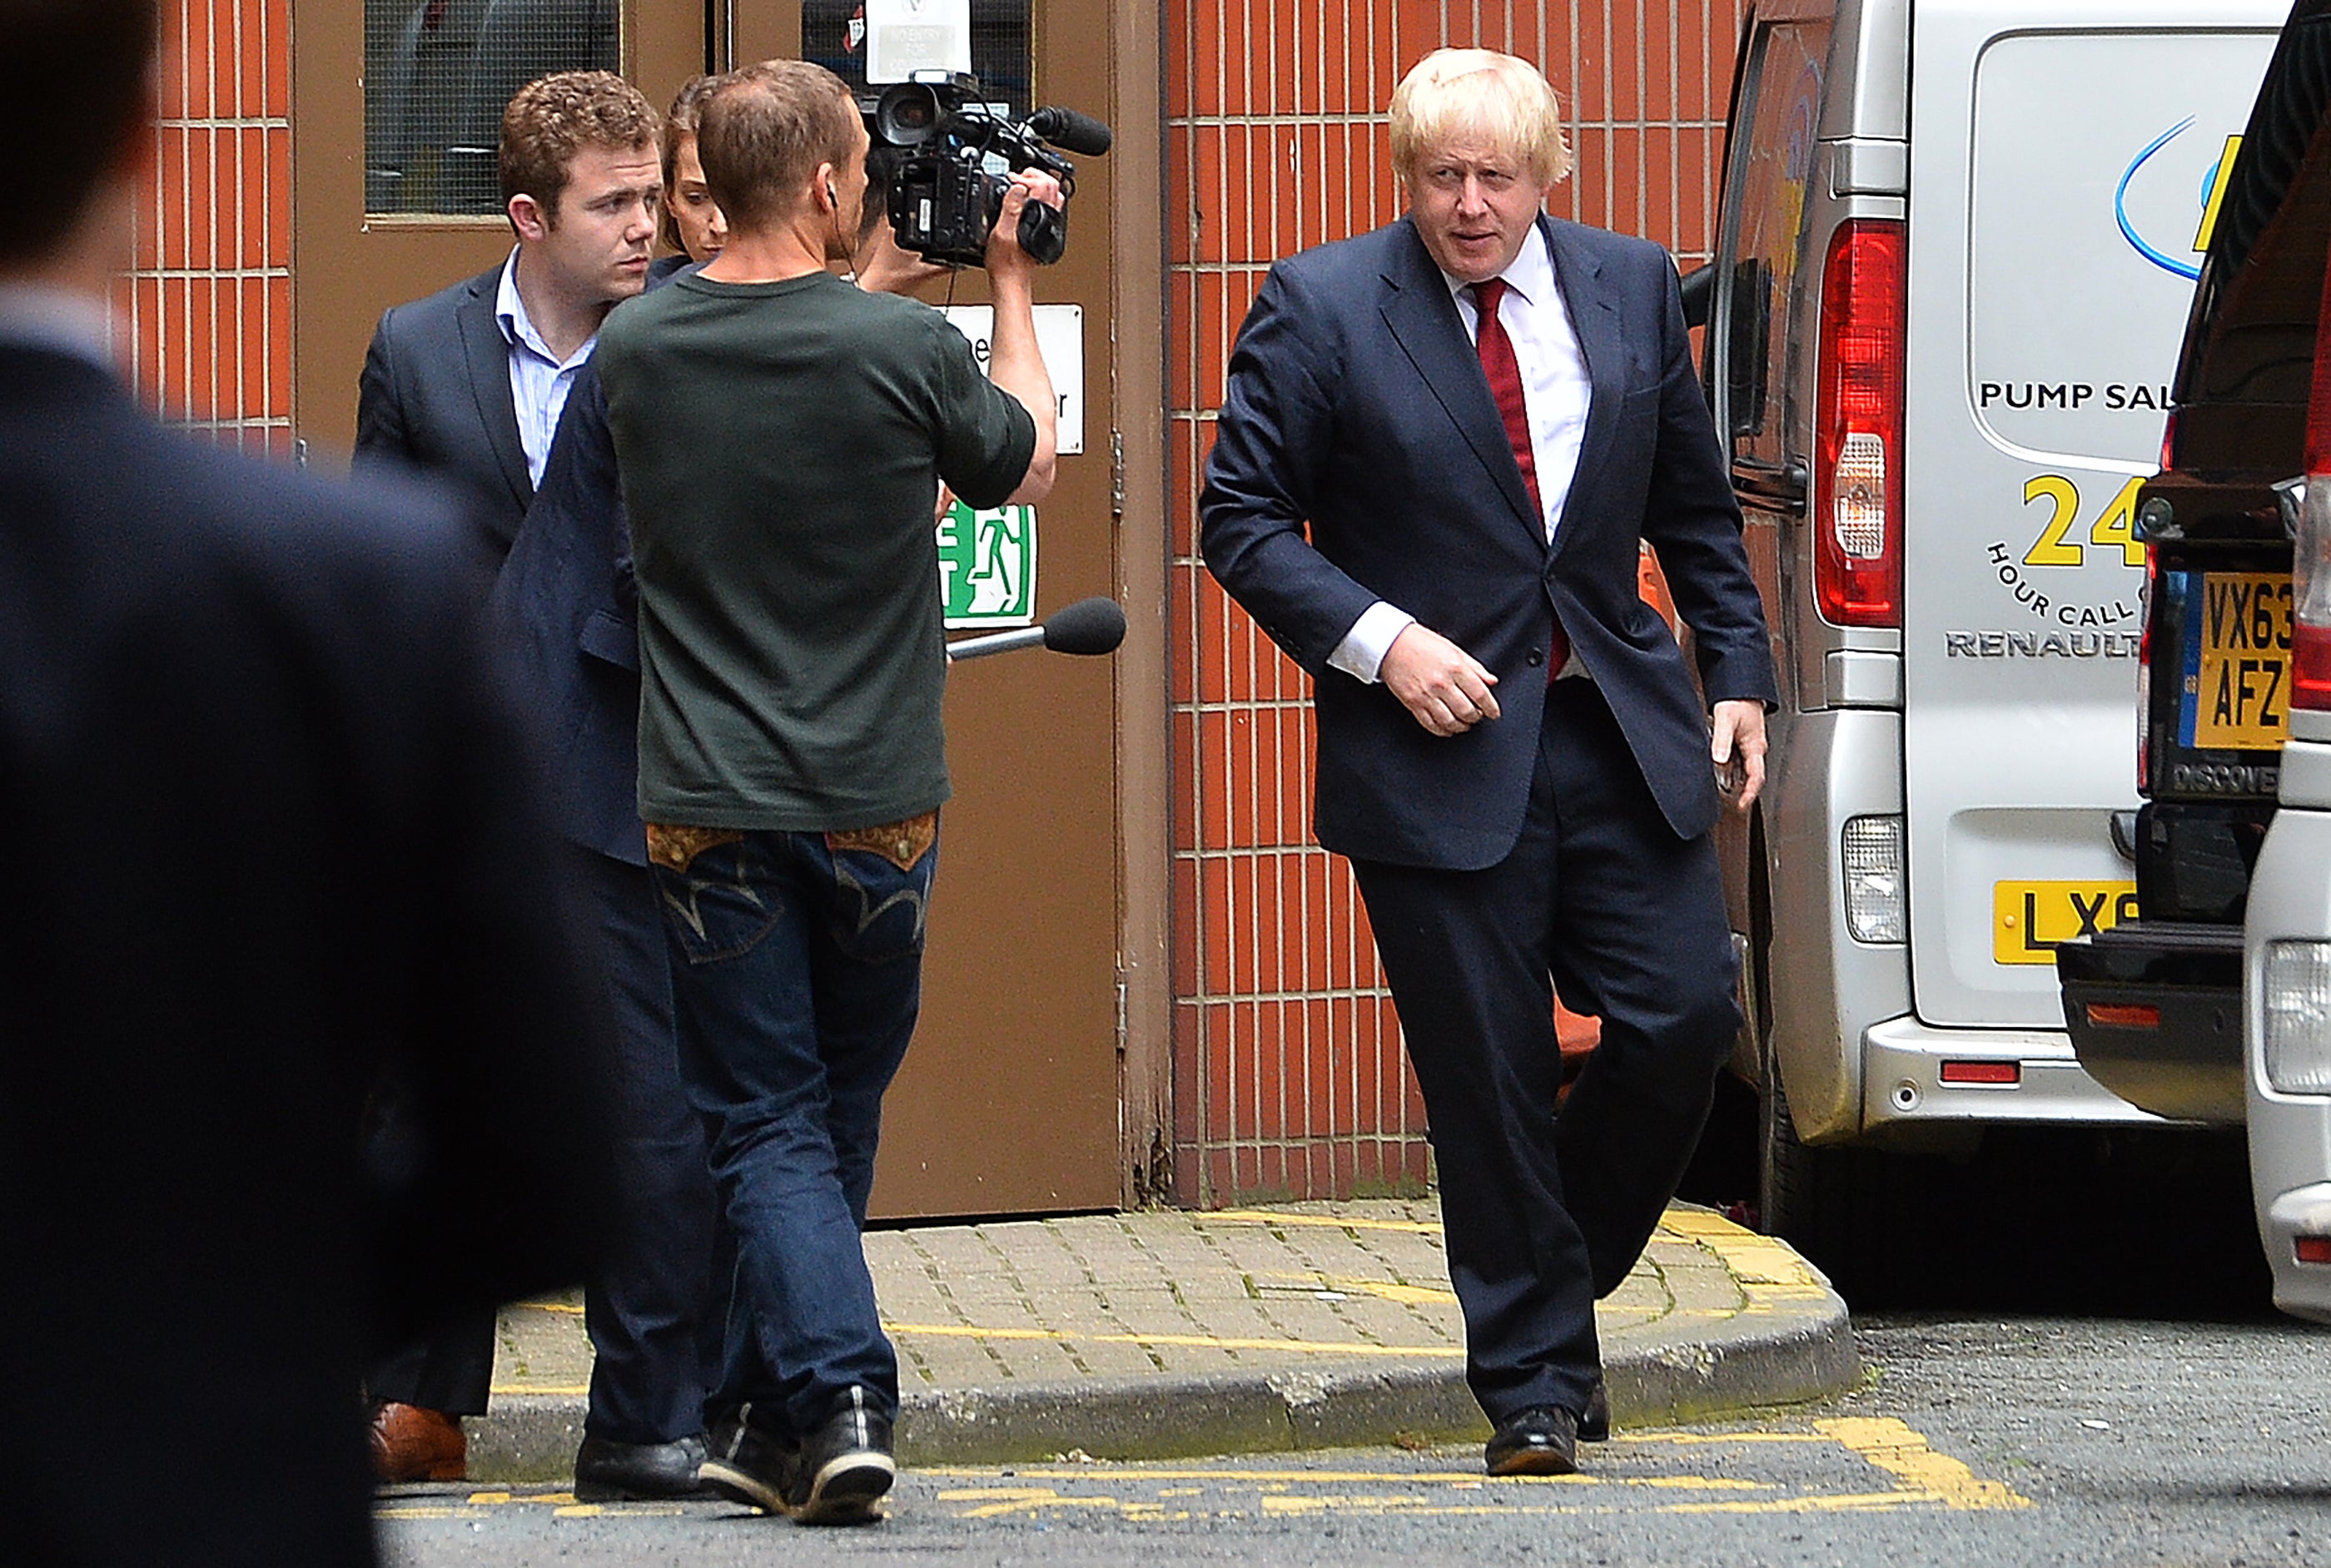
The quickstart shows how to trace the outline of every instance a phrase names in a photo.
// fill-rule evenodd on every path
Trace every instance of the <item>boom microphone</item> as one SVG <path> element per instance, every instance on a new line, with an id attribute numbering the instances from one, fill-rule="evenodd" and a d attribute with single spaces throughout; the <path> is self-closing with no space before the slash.
<path id="1" fill-rule="evenodd" d="M 1112 599 L 1098 596 L 1080 601 L 1060 611 L 1043 624 L 964 639 L 948 644 L 947 653 L 950 662 L 1039 646 L 1071 655 L 1090 656 L 1110 653 L 1120 644 L 1127 626 L 1122 610 Z"/>
<path id="2" fill-rule="evenodd" d="M 1110 653 L 1120 645 L 1127 624 L 1121 608 L 1113 599 L 1098 596 L 1081 600 L 1060 611 L 1042 625 L 1044 645 L 1050 650 L 1073 655 L 1090 656 Z"/>
<path id="3" fill-rule="evenodd" d="M 1036 136 L 1068 152 L 1087 156 L 1103 156 L 1110 150 L 1114 136 L 1107 123 L 1064 107 L 1048 106 L 1037 109 L 1027 117 L 1026 125 Z"/>

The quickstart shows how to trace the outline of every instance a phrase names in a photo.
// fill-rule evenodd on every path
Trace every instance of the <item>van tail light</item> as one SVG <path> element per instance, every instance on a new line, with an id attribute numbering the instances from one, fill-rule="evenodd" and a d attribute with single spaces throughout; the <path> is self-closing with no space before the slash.
<path id="1" fill-rule="evenodd" d="M 1906 290 L 1905 223 L 1898 220 L 1857 219 L 1841 224 L 1831 241 L 1823 273 L 1819 338 L 1812 527 L 1816 537 L 1816 595 L 1823 618 L 1841 626 L 1900 627 L 1902 603 L 1902 480 Z"/>
<path id="2" fill-rule="evenodd" d="M 2307 482 L 2294 539 L 2292 658 L 2288 704 L 2298 709 L 2331 710 L 2331 269 L 2326 269 L 2322 307 L 2319 310 L 2308 417 L 2307 452 Z"/>

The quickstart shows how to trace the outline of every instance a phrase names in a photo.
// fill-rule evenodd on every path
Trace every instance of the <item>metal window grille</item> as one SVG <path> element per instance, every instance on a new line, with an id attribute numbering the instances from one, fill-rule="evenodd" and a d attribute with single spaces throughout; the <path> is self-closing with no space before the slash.
<path id="1" fill-rule="evenodd" d="M 497 157 L 502 111 L 519 88 L 539 76 L 564 69 L 620 69 L 621 20 L 619 0 L 365 0 L 366 205 L 368 214 L 487 214 L 501 211 Z"/>

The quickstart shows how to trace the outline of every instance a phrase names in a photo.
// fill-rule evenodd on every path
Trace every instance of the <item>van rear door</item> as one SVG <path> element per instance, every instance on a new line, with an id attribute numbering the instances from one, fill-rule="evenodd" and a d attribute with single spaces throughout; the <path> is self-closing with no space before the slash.
<path id="1" fill-rule="evenodd" d="M 2052 945 L 2134 913 L 2134 873 L 2110 844 L 2110 815 L 2135 805 L 2135 687 L 2144 571 L 2133 523 L 2137 484 L 2157 466 L 2168 387 L 2192 296 L 2214 172 L 2242 128 L 2287 5 L 2269 0 L 1923 0 L 1914 12 L 1905 454 L 1904 728 L 1913 994 L 1927 1025 L 2062 1028 Z"/>

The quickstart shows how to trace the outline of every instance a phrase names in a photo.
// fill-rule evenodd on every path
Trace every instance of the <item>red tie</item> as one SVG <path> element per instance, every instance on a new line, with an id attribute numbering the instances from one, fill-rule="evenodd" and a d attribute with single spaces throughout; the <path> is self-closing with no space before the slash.
<path id="1" fill-rule="evenodd" d="M 1523 385 L 1516 352 L 1498 316 L 1498 306 L 1509 285 L 1501 278 L 1471 284 L 1479 315 L 1475 346 L 1489 388 L 1503 422 L 1509 444 L 1533 506 L 1542 537 L 1544 512 L 1537 482 Z M 1554 626 L 1546 663 L 1549 681 L 1559 673 L 1568 658 L 1569 640 L 1557 620 Z"/>

